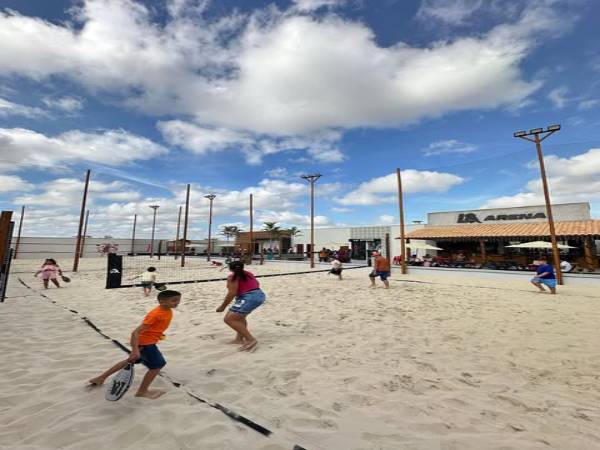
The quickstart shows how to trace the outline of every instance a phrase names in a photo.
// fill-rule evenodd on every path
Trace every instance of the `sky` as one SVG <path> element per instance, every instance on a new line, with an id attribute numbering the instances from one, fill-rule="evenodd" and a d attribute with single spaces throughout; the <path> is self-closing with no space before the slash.
<path id="1" fill-rule="evenodd" d="M 138 214 L 138 238 L 151 234 L 152 204 L 158 204 L 156 237 L 166 239 L 175 237 L 179 207 L 184 204 L 186 184 L 191 184 L 190 239 L 201 239 L 207 236 L 209 208 L 205 195 L 214 193 L 213 230 L 232 224 L 248 230 L 248 196 L 253 193 L 255 229 L 270 220 L 283 227 L 307 228 L 310 220 L 310 190 L 300 175 L 317 173 L 315 226 L 324 227 L 397 224 L 398 220 L 396 168 L 402 169 L 406 222 L 425 220 L 428 212 L 544 204 L 534 144 L 513 137 L 513 132 L 561 123 L 562 129 L 542 143 L 552 202 L 590 202 L 593 217 L 600 218 L 600 2 L 593 0 L 143 0 L 0 0 L 0 208 L 14 211 L 17 222 L 21 206 L 26 206 L 23 236 L 76 236 L 85 172 L 91 169 L 88 236 L 130 237 L 134 214 Z"/>

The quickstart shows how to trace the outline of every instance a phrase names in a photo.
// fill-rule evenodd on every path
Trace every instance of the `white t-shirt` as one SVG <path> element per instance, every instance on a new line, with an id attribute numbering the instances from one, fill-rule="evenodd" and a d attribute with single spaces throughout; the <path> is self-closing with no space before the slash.
<path id="1" fill-rule="evenodd" d="M 568 272 L 573 269 L 572 268 L 573 266 L 567 261 L 561 261 L 560 266 L 561 271 L 566 272 Z"/>
<path id="2" fill-rule="evenodd" d="M 332 268 L 334 269 L 338 269 L 342 267 L 342 263 L 339 261 L 335 259 L 331 261 Z"/>
<path id="3" fill-rule="evenodd" d="M 156 280 L 156 272 L 149 272 L 147 271 L 141 274 L 141 281 L 144 282 L 155 282 Z"/>

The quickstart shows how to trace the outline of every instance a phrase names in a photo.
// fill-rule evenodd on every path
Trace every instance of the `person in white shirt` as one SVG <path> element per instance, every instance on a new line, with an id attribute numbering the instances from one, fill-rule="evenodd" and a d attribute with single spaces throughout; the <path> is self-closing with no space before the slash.
<path id="1" fill-rule="evenodd" d="M 560 262 L 560 266 L 561 272 L 562 272 L 566 273 L 571 271 L 573 268 L 572 264 L 567 261 L 562 261 Z"/>
<path id="2" fill-rule="evenodd" d="M 330 269 L 329 274 L 332 274 L 337 275 L 339 280 L 342 280 L 342 273 L 343 267 L 342 269 L 342 264 L 339 260 L 335 259 L 334 258 L 331 262 L 331 267 L 332 265 L 331 271 Z"/>
<path id="3" fill-rule="evenodd" d="M 144 293 L 147 298 L 149 296 L 153 285 L 156 281 L 156 276 L 157 276 L 155 267 L 148 267 L 146 271 L 132 278 L 134 279 L 141 278 L 141 283 L 140 283 L 143 288 Z"/>

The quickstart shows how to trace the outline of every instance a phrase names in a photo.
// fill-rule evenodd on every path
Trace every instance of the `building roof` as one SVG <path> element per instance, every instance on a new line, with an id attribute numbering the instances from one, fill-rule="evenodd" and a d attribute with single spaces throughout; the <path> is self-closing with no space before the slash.
<path id="1" fill-rule="evenodd" d="M 265 231 L 254 231 L 252 238 L 254 242 L 261 240 L 271 240 L 275 242 L 280 238 L 289 237 L 292 235 L 288 230 L 282 230 L 277 233 L 272 233 Z M 240 232 L 236 237 L 236 244 L 239 244 L 243 242 L 249 242 L 250 236 L 250 232 Z"/>
<path id="2" fill-rule="evenodd" d="M 549 226 L 547 222 L 542 223 L 516 223 L 494 224 L 478 224 L 443 226 L 427 226 L 421 229 L 415 230 L 407 234 L 406 238 L 412 239 L 447 240 L 469 240 L 481 238 L 525 238 L 550 237 Z M 600 220 L 586 220 L 584 221 L 569 221 L 555 222 L 555 232 L 557 236 L 572 237 L 593 237 L 600 238 Z"/>

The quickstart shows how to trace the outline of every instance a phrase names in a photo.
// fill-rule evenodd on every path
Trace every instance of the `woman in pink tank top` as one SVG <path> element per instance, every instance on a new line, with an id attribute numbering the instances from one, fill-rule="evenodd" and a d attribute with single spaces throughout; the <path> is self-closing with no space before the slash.
<path id="1" fill-rule="evenodd" d="M 255 348 L 257 344 L 257 340 L 249 333 L 246 316 L 255 309 L 263 304 L 265 300 L 265 294 L 260 288 L 259 282 L 252 273 L 244 270 L 244 264 L 240 261 L 233 261 L 229 266 L 232 273 L 228 276 L 227 283 L 227 293 L 225 299 L 216 311 L 220 312 L 224 311 L 231 301 L 235 298 L 235 302 L 229 309 L 224 318 L 224 322 L 236 332 L 236 338 L 229 343 L 236 344 L 241 344 L 240 350 L 249 351 Z"/>

